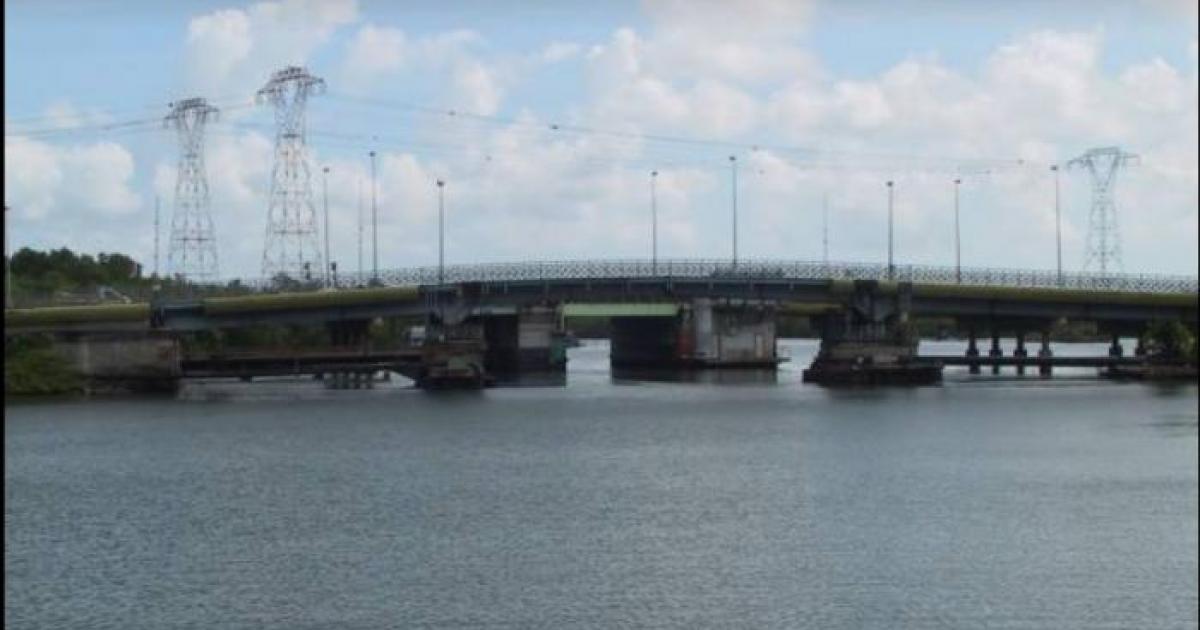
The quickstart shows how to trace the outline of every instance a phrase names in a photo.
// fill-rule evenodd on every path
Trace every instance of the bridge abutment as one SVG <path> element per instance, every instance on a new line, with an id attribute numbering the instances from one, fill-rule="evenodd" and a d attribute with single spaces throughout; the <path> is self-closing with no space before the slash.
<path id="1" fill-rule="evenodd" d="M 65 359 L 73 372 L 81 378 L 87 393 L 102 393 L 132 391 L 139 392 L 171 392 L 177 389 L 182 375 L 181 350 L 180 342 L 173 335 L 151 332 L 135 333 L 100 333 L 67 335 L 55 340 L 52 347 L 57 354 Z"/>

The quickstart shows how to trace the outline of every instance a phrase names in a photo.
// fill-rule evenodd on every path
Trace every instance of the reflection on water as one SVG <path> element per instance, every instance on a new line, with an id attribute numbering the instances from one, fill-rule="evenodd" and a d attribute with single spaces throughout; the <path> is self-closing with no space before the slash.
<path id="1" fill-rule="evenodd" d="M 629 384 L 636 381 L 733 385 L 754 384 L 774 384 L 778 382 L 778 374 L 776 370 L 768 369 L 682 369 L 613 367 L 611 371 L 612 382 L 616 384 Z"/>

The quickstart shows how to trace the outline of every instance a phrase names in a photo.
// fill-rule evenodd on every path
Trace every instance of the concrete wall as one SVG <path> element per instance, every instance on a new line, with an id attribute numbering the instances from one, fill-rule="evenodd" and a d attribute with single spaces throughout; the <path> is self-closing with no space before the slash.
<path id="1" fill-rule="evenodd" d="M 619 367 L 650 366 L 677 367 L 774 366 L 776 358 L 776 327 L 774 310 L 762 304 L 732 304 L 701 298 L 687 304 L 677 317 L 612 317 L 612 364 Z"/>
<path id="2" fill-rule="evenodd" d="M 55 341 L 55 350 L 70 360 L 78 372 L 86 378 L 108 379 L 143 378 L 179 378 L 181 371 L 181 353 L 179 341 L 165 336 L 138 335 L 134 336 L 85 336 L 74 339 Z"/>
<path id="3" fill-rule="evenodd" d="M 145 333 L 90 335 L 58 340 L 54 344 L 54 350 L 69 361 L 75 370 L 84 380 L 88 392 L 171 391 L 177 386 L 181 375 L 181 349 L 178 341 L 167 336 Z"/>
<path id="4" fill-rule="evenodd" d="M 563 351 L 563 331 L 557 309 L 550 307 L 534 306 L 521 309 L 516 315 L 495 315 L 481 316 L 487 348 L 485 363 L 489 373 L 500 375 L 522 372 L 561 371 L 565 369 L 565 355 Z"/>
<path id="5" fill-rule="evenodd" d="M 770 363 L 776 359 L 776 328 L 774 311 L 758 304 L 720 304 L 708 299 L 697 299 L 691 303 L 691 313 L 693 348 L 692 356 L 694 360 L 715 366 L 754 363 Z"/>

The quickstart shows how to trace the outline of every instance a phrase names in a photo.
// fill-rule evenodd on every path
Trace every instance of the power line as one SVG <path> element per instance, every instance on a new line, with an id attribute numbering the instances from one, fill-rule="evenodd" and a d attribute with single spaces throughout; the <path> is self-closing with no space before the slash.
<path id="1" fill-rule="evenodd" d="M 841 150 L 760 143 L 754 143 L 659 134 L 622 131 L 574 124 L 551 122 L 537 122 L 523 119 L 474 113 L 456 109 L 442 109 L 397 100 L 356 97 L 333 92 L 330 97 L 338 100 L 386 108 L 402 109 L 416 113 L 455 119 L 468 119 L 503 125 L 532 127 L 554 132 L 605 136 L 654 142 L 709 147 L 722 150 L 735 149 L 746 151 L 766 150 L 785 153 L 808 155 L 837 155 L 854 158 L 872 157 L 896 160 L 912 160 L 975 165 L 980 166 L 991 165 L 997 168 L 1021 166 L 1027 161 L 1015 158 L 937 156 L 914 154 Z"/>

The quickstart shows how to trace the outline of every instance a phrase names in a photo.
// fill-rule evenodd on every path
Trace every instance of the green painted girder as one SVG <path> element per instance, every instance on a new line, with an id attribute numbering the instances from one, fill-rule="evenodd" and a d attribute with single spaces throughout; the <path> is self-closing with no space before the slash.
<path id="1" fill-rule="evenodd" d="M 562 308 L 563 317 L 673 317 L 678 314 L 680 306 L 675 303 L 565 303 Z"/>

